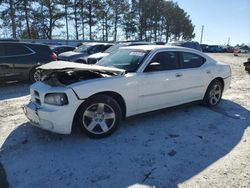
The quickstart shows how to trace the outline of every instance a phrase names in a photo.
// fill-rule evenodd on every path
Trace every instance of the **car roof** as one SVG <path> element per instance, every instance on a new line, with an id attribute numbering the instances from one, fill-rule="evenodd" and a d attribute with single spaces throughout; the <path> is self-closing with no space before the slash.
<path id="1" fill-rule="evenodd" d="M 149 51 L 157 49 L 167 47 L 163 45 L 136 45 L 134 46 L 125 46 L 120 48 L 123 49 L 127 49 L 142 50 Z"/>
<path id="2" fill-rule="evenodd" d="M 82 43 L 82 45 L 88 45 L 92 46 L 97 45 L 114 45 L 111 43 L 107 43 L 93 42 L 84 42 L 86 43 Z"/>
<path id="3" fill-rule="evenodd" d="M 136 45 L 138 46 L 134 46 L 120 47 L 123 49 L 130 49 L 141 50 L 150 51 L 158 49 L 162 49 L 175 50 L 184 50 L 197 52 L 197 50 L 189 48 L 182 47 L 178 46 L 174 46 L 162 45 Z"/>
<path id="4" fill-rule="evenodd" d="M 162 49 L 168 50 L 187 52 L 194 53 L 202 56 L 207 59 L 211 59 L 210 57 L 202 52 L 192 48 L 189 48 L 177 46 L 161 45 L 137 45 L 139 46 L 134 46 L 122 47 L 119 49 L 126 49 L 139 50 L 150 51 Z"/>

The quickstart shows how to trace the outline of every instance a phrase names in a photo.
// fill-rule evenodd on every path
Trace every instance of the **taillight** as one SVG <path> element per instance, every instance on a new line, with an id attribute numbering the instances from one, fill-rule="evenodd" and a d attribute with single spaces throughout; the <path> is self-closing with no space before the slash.
<path id="1" fill-rule="evenodd" d="M 57 55 L 53 52 L 51 56 L 52 60 L 55 61 L 57 60 Z"/>

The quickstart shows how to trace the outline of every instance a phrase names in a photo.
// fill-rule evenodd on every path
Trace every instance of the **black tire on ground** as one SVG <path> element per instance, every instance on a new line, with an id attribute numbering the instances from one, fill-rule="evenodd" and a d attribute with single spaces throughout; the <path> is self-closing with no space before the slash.
<path id="1" fill-rule="evenodd" d="M 86 100 L 79 108 L 76 115 L 77 125 L 79 126 L 80 130 L 84 132 L 85 134 L 91 138 L 103 138 L 108 136 L 112 134 L 118 127 L 121 121 L 122 115 L 121 109 L 118 103 L 111 97 L 107 95 L 99 94 L 98 94 Z"/>
<path id="2" fill-rule="evenodd" d="M 220 80 L 215 79 L 217 80 L 213 80 L 208 87 L 202 102 L 205 106 L 211 107 L 215 106 L 220 103 L 223 91 L 223 85 Z"/>
<path id="3" fill-rule="evenodd" d="M 29 77 L 30 82 L 33 83 L 37 81 L 40 81 L 41 79 L 41 71 L 36 69 L 37 68 L 33 68 L 30 72 Z"/>

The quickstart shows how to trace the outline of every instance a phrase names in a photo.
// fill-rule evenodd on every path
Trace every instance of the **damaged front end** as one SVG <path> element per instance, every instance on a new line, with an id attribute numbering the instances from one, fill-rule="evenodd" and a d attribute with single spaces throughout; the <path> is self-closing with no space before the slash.
<path id="1" fill-rule="evenodd" d="M 89 65 L 76 63 L 61 61 L 56 61 L 41 66 L 37 68 L 37 69 L 41 71 L 41 81 L 51 86 L 64 86 L 72 84 L 78 82 L 86 80 L 96 79 L 99 78 L 109 77 L 126 74 L 124 70 L 115 68 L 99 66 L 95 65 Z"/>

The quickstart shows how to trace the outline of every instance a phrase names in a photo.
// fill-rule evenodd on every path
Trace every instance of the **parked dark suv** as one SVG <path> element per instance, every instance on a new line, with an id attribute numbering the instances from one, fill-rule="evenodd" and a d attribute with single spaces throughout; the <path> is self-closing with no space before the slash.
<path id="1" fill-rule="evenodd" d="M 0 82 L 19 80 L 30 80 L 32 83 L 40 79 L 40 75 L 38 70 L 36 70 L 36 67 L 42 64 L 48 63 L 48 62 L 56 60 L 56 56 L 51 50 L 48 46 L 39 44 L 26 43 L 12 42 L 0 42 Z"/>

